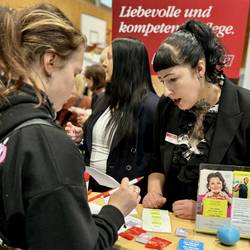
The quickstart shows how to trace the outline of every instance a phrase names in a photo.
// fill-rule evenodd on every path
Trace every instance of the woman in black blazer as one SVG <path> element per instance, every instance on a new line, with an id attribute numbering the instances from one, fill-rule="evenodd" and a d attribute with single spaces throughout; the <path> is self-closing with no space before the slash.
<path id="1" fill-rule="evenodd" d="M 131 179 L 141 176 L 145 177 L 138 185 L 141 189 L 141 196 L 145 195 L 147 187 L 147 178 L 149 171 L 148 166 L 152 151 L 153 129 L 154 116 L 159 98 L 155 93 L 152 85 L 147 51 L 143 43 L 136 39 L 128 38 L 118 38 L 112 41 L 112 45 L 107 48 L 107 54 L 102 66 L 105 68 L 107 82 L 106 91 L 98 100 L 91 116 L 85 124 L 84 133 L 85 164 L 98 168 L 102 171 L 113 177 L 120 182 L 123 177 L 127 177 Z M 107 188 L 98 185 L 95 181 L 91 180 L 90 187 L 96 191 L 103 191 Z"/>
<path id="2" fill-rule="evenodd" d="M 222 69 L 224 65 L 224 49 L 208 26 L 200 22 L 191 20 L 187 22 L 165 40 L 159 48 L 154 59 L 154 69 L 157 73 L 160 81 L 165 85 L 165 96 L 161 98 L 157 111 L 157 119 L 155 129 L 154 154 L 150 164 L 152 172 L 149 177 L 148 193 L 142 202 L 145 207 L 158 208 L 163 207 L 174 212 L 177 217 L 188 219 L 194 219 L 199 175 L 199 163 L 209 163 L 239 165 L 250 165 L 249 151 L 250 127 L 250 92 L 235 85 L 224 76 Z"/>

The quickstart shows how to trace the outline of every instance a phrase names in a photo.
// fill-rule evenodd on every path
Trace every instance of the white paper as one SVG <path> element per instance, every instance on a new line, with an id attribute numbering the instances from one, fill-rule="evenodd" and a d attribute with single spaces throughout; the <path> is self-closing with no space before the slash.
<path id="1" fill-rule="evenodd" d="M 167 210 L 153 209 L 144 208 L 143 210 L 142 217 L 142 228 L 147 231 L 172 233 L 171 232 L 171 226 L 169 214 Z"/>
<path id="2" fill-rule="evenodd" d="M 88 204 L 90 208 L 91 214 L 99 214 L 100 210 L 102 209 L 103 205 L 99 205 L 92 202 L 88 203 Z M 138 220 L 142 221 L 141 220 L 134 217 L 129 216 L 132 215 L 137 215 L 137 213 L 136 209 L 133 209 L 129 215 L 125 217 L 125 224 L 127 219 L 128 221 L 129 219 L 130 223 L 127 224 L 131 224 L 131 221 L 133 219 L 135 220 L 133 221 L 138 221 Z M 141 224 L 140 222 L 140 226 L 141 228 Z M 106 201 L 105 204 L 107 204 Z M 139 222 L 138 223 L 139 225 Z"/>
<path id="3" fill-rule="evenodd" d="M 99 205 L 92 202 L 88 203 L 90 208 L 91 214 L 99 214 L 100 211 L 102 207 L 102 205 Z"/>
<path id="4" fill-rule="evenodd" d="M 120 183 L 118 182 L 112 177 L 94 168 L 86 166 L 86 170 L 100 185 L 105 186 L 111 188 L 116 188 L 120 186 Z"/>
<path id="5" fill-rule="evenodd" d="M 249 237 L 250 227 L 250 200 L 245 198 L 236 198 L 236 196 L 233 200 L 232 207 L 232 212 L 231 225 L 232 225 L 238 228 L 240 231 L 241 236 L 244 236 Z"/>
<path id="6" fill-rule="evenodd" d="M 129 215 L 125 217 L 125 224 L 119 229 L 118 234 L 124 231 L 125 231 L 130 228 L 134 226 L 136 226 L 141 228 L 142 226 L 142 220 Z"/>

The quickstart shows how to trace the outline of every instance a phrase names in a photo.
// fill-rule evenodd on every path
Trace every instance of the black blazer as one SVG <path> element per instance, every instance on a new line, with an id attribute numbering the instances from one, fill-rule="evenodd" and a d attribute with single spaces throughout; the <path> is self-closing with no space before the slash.
<path id="1" fill-rule="evenodd" d="M 250 91 L 241 87 L 237 86 L 227 79 L 225 80 L 222 91 L 216 123 L 208 158 L 208 163 L 219 164 L 226 164 L 244 166 L 250 166 Z M 179 123 L 182 113 L 180 109 L 177 108 L 169 98 L 161 97 L 157 110 L 157 117 L 155 127 L 154 153 L 150 164 L 151 172 L 159 172 L 164 173 L 166 177 L 171 176 L 171 166 L 174 144 L 165 142 L 166 131 L 178 135 L 179 133 Z M 173 190 L 173 185 L 169 187 L 167 181 L 165 189 L 169 191 L 174 197 L 175 190 Z M 193 191 L 195 196 L 197 192 L 198 175 L 196 185 Z M 186 197 L 188 192 L 183 193 L 183 198 L 193 198 L 191 197 Z"/>
<path id="2" fill-rule="evenodd" d="M 141 193 L 142 197 L 146 193 L 147 187 L 147 178 L 149 171 L 149 160 L 151 159 L 153 135 L 153 128 L 155 113 L 159 98 L 156 94 L 150 92 L 146 98 L 143 101 L 140 108 L 138 116 L 138 124 L 137 131 L 134 131 L 134 136 L 132 140 L 128 142 L 121 140 L 116 143 L 113 140 L 107 162 L 107 168 L 106 170 L 107 174 L 111 176 L 120 182 L 123 177 L 127 177 L 131 179 L 141 176 L 146 177 L 138 185 L 142 188 Z M 102 106 L 101 110 L 96 114 L 94 119 L 87 123 L 84 133 L 84 140 L 85 160 L 86 166 L 90 164 L 91 151 L 92 147 L 92 134 L 93 128 L 97 120 L 108 107 L 108 104 Z M 92 179 L 90 182 L 90 186 L 95 191 L 103 191 L 107 189 L 98 185 Z M 100 101 L 104 97 L 100 97 Z"/>

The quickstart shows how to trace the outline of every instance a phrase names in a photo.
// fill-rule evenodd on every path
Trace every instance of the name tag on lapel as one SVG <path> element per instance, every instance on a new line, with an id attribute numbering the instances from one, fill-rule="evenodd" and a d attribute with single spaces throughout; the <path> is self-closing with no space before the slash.
<path id="1" fill-rule="evenodd" d="M 176 145 L 177 143 L 178 145 L 177 136 L 177 135 L 167 132 L 165 136 L 165 141 L 169 142 Z"/>

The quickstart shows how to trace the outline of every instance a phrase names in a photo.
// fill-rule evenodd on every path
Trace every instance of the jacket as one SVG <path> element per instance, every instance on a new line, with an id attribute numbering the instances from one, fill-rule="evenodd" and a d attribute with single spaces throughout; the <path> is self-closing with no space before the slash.
<path id="1" fill-rule="evenodd" d="M 208 163 L 215 164 L 219 164 L 245 166 L 250 166 L 250 107 L 250 91 L 235 85 L 230 80 L 225 79 L 219 103 L 219 108 L 216 120 L 214 133 L 212 139 L 208 156 Z M 173 176 L 174 171 L 171 166 L 172 165 L 174 144 L 165 141 L 165 136 L 167 132 L 177 135 L 179 134 L 179 123 L 181 120 L 183 112 L 175 106 L 173 102 L 168 97 L 162 97 L 157 108 L 157 115 L 155 127 L 154 152 L 150 164 L 151 172 L 157 172 L 164 173 L 167 179 L 166 180 L 164 190 L 164 194 L 167 198 L 166 208 L 172 211 L 172 203 L 178 199 L 176 190 L 178 189 L 178 181 L 175 175 Z M 187 184 L 185 190 L 181 192 L 182 199 L 194 199 L 197 195 L 198 182 L 199 174 L 193 183 Z"/>
<path id="2" fill-rule="evenodd" d="M 98 215 L 92 216 L 88 205 L 85 184 L 82 177 L 84 169 L 83 159 L 78 149 L 68 136 L 54 124 L 54 111 L 51 103 L 47 99 L 46 103 L 39 108 L 36 107 L 37 101 L 31 86 L 25 85 L 19 92 L 8 97 L 9 102 L 0 104 L 0 141 L 9 136 L 6 158 L 1 161 L 0 168 L 0 234 L 7 240 L 9 245 L 20 248 L 33 250 L 104 249 L 110 249 L 117 239 L 117 231 L 124 222 L 123 216 L 118 209 L 110 205 L 104 206 Z M 18 125 L 33 118 L 39 118 L 49 121 L 53 126 L 37 124 L 24 127 L 9 135 Z"/>
<path id="3" fill-rule="evenodd" d="M 123 177 L 127 177 L 131 179 L 142 176 L 144 176 L 144 178 L 141 182 L 137 184 L 141 189 L 141 197 L 145 195 L 147 188 L 147 178 L 149 171 L 149 160 L 151 159 L 153 135 L 153 127 L 156 109 L 159 99 L 157 95 L 151 92 L 145 98 L 142 103 L 139 110 L 137 124 L 137 131 L 134 131 L 134 137 L 129 141 L 122 139 L 116 143 L 112 142 L 110 151 L 107 162 L 106 173 L 111 176 L 119 182 L 120 182 Z M 108 107 L 108 104 L 102 106 L 102 108 L 94 118 L 86 125 L 84 133 L 84 139 L 85 161 L 86 165 L 89 165 L 90 161 L 92 145 L 92 134 L 93 128 L 97 120 Z M 92 186 L 93 190 L 104 191 L 104 187 L 100 186 L 92 180 L 89 185 Z M 100 102 L 104 96 L 97 100 Z"/>

